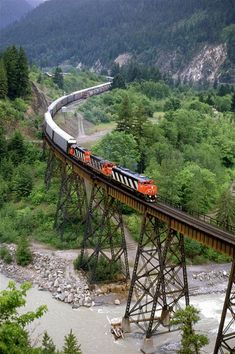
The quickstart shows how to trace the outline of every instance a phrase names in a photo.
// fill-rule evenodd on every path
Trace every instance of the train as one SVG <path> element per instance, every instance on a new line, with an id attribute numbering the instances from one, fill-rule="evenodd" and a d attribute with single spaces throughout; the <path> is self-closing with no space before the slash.
<path id="1" fill-rule="evenodd" d="M 58 111 L 63 107 L 75 101 L 82 100 L 94 95 L 100 94 L 109 90 L 112 82 L 108 82 L 89 88 L 77 91 L 61 97 L 50 104 L 44 118 L 44 134 L 60 149 L 67 154 L 73 159 L 92 169 L 96 174 L 100 174 L 106 178 L 113 181 L 113 183 L 124 186 L 127 189 L 133 192 L 147 201 L 152 202 L 156 201 L 158 189 L 153 180 L 145 176 L 118 165 L 101 157 L 94 155 L 91 150 L 85 148 L 79 145 L 75 138 L 64 131 L 54 122 L 53 118 Z"/>

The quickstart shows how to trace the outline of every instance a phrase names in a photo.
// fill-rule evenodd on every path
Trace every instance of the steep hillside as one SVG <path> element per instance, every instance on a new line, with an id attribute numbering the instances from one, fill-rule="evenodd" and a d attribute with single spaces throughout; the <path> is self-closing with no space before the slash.
<path id="1" fill-rule="evenodd" d="M 25 0 L 0 0 L 0 28 L 3 28 L 15 21 L 19 19 L 25 14 L 31 10 L 31 5 Z"/>
<path id="2" fill-rule="evenodd" d="M 36 7 L 37 6 L 46 0 L 27 0 L 27 1 L 32 7 Z"/>
<path id="3" fill-rule="evenodd" d="M 222 81 L 229 81 L 234 73 L 231 68 L 235 65 L 235 21 L 234 0 L 135 0 L 78 0 L 52 0 L 44 3 L 33 11 L 22 21 L 1 34 L 1 47 L 14 43 L 23 45 L 32 59 L 43 66 L 60 64 L 67 60 L 75 64 L 81 63 L 92 66 L 100 62 L 99 68 L 108 67 L 113 60 L 123 53 L 149 64 L 158 66 L 175 77 L 185 81 L 189 79 L 194 81 L 220 77 Z M 204 69 L 194 75 L 189 74 L 197 67 Z M 212 57 L 208 62 L 208 52 Z M 196 64 L 194 58 L 198 58 Z"/>

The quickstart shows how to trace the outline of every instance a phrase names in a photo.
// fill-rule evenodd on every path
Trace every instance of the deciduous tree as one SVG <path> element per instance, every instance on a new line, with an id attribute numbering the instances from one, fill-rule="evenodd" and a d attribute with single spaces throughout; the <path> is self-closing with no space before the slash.
<path id="1" fill-rule="evenodd" d="M 17 353 L 21 354 L 26 353 L 33 353 L 33 349 L 30 344 L 29 334 L 25 326 L 32 322 L 36 319 L 41 317 L 46 311 L 46 306 L 41 306 L 37 308 L 35 312 L 32 311 L 25 313 L 18 314 L 18 309 L 26 305 L 26 300 L 25 300 L 27 292 L 31 287 L 29 283 L 24 283 L 17 290 L 15 283 L 11 281 L 8 285 L 8 289 L 6 290 L 0 291 L 0 352 L 3 354 L 13 354 Z"/>

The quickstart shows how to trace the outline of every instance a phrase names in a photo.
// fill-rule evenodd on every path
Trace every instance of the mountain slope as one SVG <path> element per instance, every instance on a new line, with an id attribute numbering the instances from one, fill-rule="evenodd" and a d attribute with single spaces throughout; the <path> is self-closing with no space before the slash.
<path id="1" fill-rule="evenodd" d="M 74 63 L 81 62 L 91 66 L 98 60 L 104 65 L 109 65 L 119 54 L 129 53 L 140 61 L 158 65 L 173 75 L 185 69 L 195 55 L 207 45 L 217 46 L 229 39 L 223 38 L 224 29 L 235 23 L 234 0 L 135 0 L 81 0 L 52 0 L 42 4 L 20 22 L 1 34 L 1 47 L 14 43 L 24 46 L 31 58 L 43 66 L 59 64 L 68 59 Z M 232 38 L 235 38 L 235 27 L 232 31 Z M 235 52 L 229 60 L 235 61 Z M 166 66 L 166 58 L 171 61 Z M 225 65 L 226 60 L 222 60 L 222 65 Z"/>
<path id="2" fill-rule="evenodd" d="M 31 10 L 31 7 L 29 3 L 25 0 L 0 0 L 0 28 L 3 28 L 15 21 L 19 19 L 24 15 Z"/>
<path id="3" fill-rule="evenodd" d="M 32 7 L 36 7 L 37 6 L 46 0 L 27 0 L 27 1 Z"/>

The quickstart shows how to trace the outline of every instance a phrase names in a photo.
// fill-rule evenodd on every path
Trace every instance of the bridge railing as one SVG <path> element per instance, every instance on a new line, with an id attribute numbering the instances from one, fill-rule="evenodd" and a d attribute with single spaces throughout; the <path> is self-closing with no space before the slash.
<path id="1" fill-rule="evenodd" d="M 219 220 L 215 218 L 208 215 L 199 213 L 198 211 L 187 209 L 187 207 L 178 203 L 175 203 L 168 199 L 160 195 L 158 195 L 158 200 L 163 203 L 181 211 L 207 223 L 215 226 L 226 231 L 230 232 L 235 234 L 235 226 L 231 225 L 226 222 L 222 222 Z"/>

